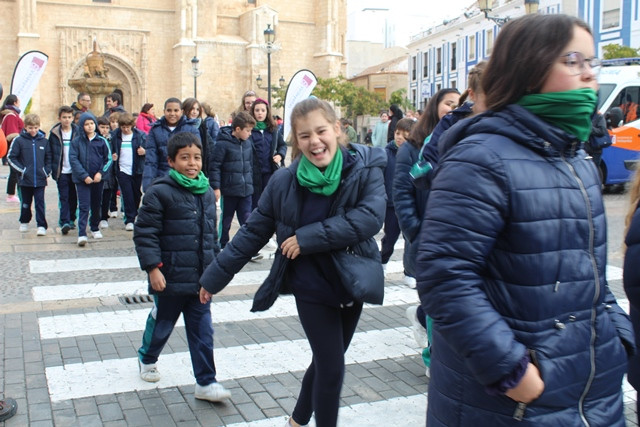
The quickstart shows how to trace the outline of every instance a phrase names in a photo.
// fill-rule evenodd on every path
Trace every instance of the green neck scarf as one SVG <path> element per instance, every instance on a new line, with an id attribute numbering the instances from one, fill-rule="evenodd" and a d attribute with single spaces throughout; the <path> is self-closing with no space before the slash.
<path id="1" fill-rule="evenodd" d="M 262 121 L 257 121 L 255 126 L 254 129 L 261 131 L 265 131 L 263 130 L 267 129 L 267 125 L 266 122 Z"/>
<path id="2" fill-rule="evenodd" d="M 300 160 L 297 171 L 297 178 L 299 183 L 313 193 L 329 196 L 333 194 L 337 189 L 340 183 L 343 161 L 343 157 L 342 150 L 338 147 L 333 159 L 327 167 L 324 172 L 320 171 L 316 166 L 303 155 Z"/>
<path id="3" fill-rule="evenodd" d="M 587 141 L 591 132 L 591 118 L 596 108 L 597 100 L 597 94 L 595 90 L 587 88 L 575 90 L 526 95 L 521 98 L 517 103 L 545 121 L 557 127 L 578 138 L 579 141 Z"/>
<path id="4" fill-rule="evenodd" d="M 169 176 L 173 179 L 181 186 L 188 190 L 194 194 L 202 194 L 206 193 L 209 187 L 209 182 L 207 178 L 201 170 L 195 179 L 189 178 L 173 169 L 170 169 Z"/>

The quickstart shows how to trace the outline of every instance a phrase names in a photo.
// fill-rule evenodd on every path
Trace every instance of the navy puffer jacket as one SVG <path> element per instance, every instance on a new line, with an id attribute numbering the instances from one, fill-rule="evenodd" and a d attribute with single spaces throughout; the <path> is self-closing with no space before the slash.
<path id="1" fill-rule="evenodd" d="M 433 345 L 427 416 L 428 426 L 624 426 L 621 381 L 627 367 L 627 352 L 633 352 L 634 340 L 628 316 L 620 309 L 606 283 L 606 222 L 597 170 L 574 138 L 515 104 L 499 112 L 491 112 L 466 120 L 466 136 L 441 159 L 428 200 L 417 257 L 417 285 L 423 307 L 433 319 Z M 503 395 L 491 396 L 484 388 L 504 381 L 528 354 L 538 367 L 545 385 L 544 393 L 525 408 L 522 421 L 514 419 L 518 403 Z"/>
<path id="2" fill-rule="evenodd" d="M 640 262 L 640 210 L 637 206 L 625 238 L 625 243 L 627 247 L 624 260 L 624 271 L 623 278 L 624 288 L 630 303 L 630 316 L 634 328 L 636 343 L 640 342 L 640 268 L 637 267 Z M 640 354 L 637 352 L 629 361 L 628 381 L 636 390 L 640 390 Z"/>
<path id="3" fill-rule="evenodd" d="M 353 166 L 344 172 L 332 206 L 331 216 L 323 221 L 316 222 L 297 228 L 301 190 L 296 177 L 298 160 L 294 161 L 289 167 L 277 170 L 272 177 L 261 197 L 257 207 L 244 225 L 207 269 L 201 279 L 202 286 L 213 294 L 223 289 L 260 248 L 264 246 L 275 231 L 279 248 L 285 240 L 295 234 L 302 255 L 326 252 L 345 248 L 366 240 L 375 235 L 381 228 L 384 220 L 386 199 L 383 181 L 383 169 L 386 163 L 385 150 L 354 144 L 350 147 L 357 160 Z M 286 260 L 278 248 L 271 271 L 278 276 L 276 280 L 265 282 L 255 296 L 253 306 L 265 310 L 274 301 L 266 302 L 261 299 L 267 292 L 265 286 L 281 281 L 286 274 Z M 374 258 L 380 255 L 375 244 L 368 256 Z"/>
<path id="4" fill-rule="evenodd" d="M 226 126 L 221 128 L 213 152 L 213 158 L 211 164 L 211 173 L 209 177 L 211 185 L 214 189 L 220 189 L 222 196 L 245 197 L 253 194 L 253 151 L 252 142 L 250 138 L 242 142 L 233 135 L 231 126 Z"/>
<path id="5" fill-rule="evenodd" d="M 169 175 L 157 179 L 145 194 L 136 219 L 133 238 L 140 265 L 143 270 L 149 271 L 162 263 L 161 271 L 165 277 L 167 286 L 161 295 L 197 295 L 199 291 L 199 278 L 203 271 L 211 262 L 219 251 L 217 236 L 215 196 L 212 189 L 201 195 L 196 195 L 178 184 Z M 149 293 L 156 292 L 149 286 Z"/>
<path id="6" fill-rule="evenodd" d="M 418 159 L 420 150 L 409 141 L 405 141 L 398 150 L 396 157 L 395 172 L 393 183 L 393 203 L 399 225 L 405 241 L 405 250 L 403 259 L 405 274 L 415 278 L 415 260 L 418 244 L 418 236 L 425 212 L 428 190 L 416 188 L 413 183 L 413 179 L 409 174 L 412 167 Z"/>

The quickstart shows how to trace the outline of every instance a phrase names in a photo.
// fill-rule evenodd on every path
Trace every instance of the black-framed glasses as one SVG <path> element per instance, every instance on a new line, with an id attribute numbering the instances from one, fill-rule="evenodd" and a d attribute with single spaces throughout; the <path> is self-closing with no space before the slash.
<path id="1" fill-rule="evenodd" d="M 591 58 L 585 58 L 583 54 L 579 52 L 572 51 L 565 54 L 560 57 L 564 59 L 563 60 L 564 64 L 568 67 L 572 75 L 581 75 L 585 70 L 587 63 L 589 67 L 596 75 L 600 72 L 602 61 L 598 58 L 593 57 Z"/>

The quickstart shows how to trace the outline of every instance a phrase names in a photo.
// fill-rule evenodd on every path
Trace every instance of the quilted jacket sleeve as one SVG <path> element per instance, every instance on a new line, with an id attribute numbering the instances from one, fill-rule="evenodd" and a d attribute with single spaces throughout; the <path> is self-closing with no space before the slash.
<path id="1" fill-rule="evenodd" d="M 355 205 L 342 210 L 337 214 L 322 221 L 309 224 L 296 230 L 297 240 L 303 255 L 329 251 L 344 248 L 365 240 L 373 236 L 379 231 L 383 224 L 386 208 L 386 195 L 382 167 L 371 167 L 365 169 L 358 183 L 360 188 Z"/>
<path id="2" fill-rule="evenodd" d="M 395 173 L 393 181 L 393 203 L 402 233 L 411 241 L 414 241 L 419 232 L 421 223 L 421 218 L 418 211 L 416 193 L 417 189 L 413 185 L 411 177 L 409 173 L 415 161 L 411 154 L 410 147 L 406 146 L 408 142 L 399 147 L 396 157 L 396 162 Z"/>
<path id="3" fill-rule="evenodd" d="M 141 268 L 145 271 L 154 266 L 157 266 L 162 260 L 160 242 L 160 236 L 163 226 L 164 207 L 159 198 L 159 190 L 152 187 L 144 196 L 142 205 L 139 209 L 135 224 L 133 240 Z"/>
<path id="4" fill-rule="evenodd" d="M 483 290 L 482 275 L 487 257 L 504 227 L 509 208 L 509 199 L 505 172 L 498 156 L 477 144 L 460 144 L 453 149 L 441 165 L 435 177 L 427 205 L 426 215 L 421 232 L 417 257 L 418 289 L 423 307 L 437 326 L 440 333 L 455 352 L 459 354 L 478 381 L 485 385 L 493 384 L 513 371 L 525 354 L 525 346 L 516 341 L 513 332 L 502 316 L 494 309 Z"/>
<path id="5" fill-rule="evenodd" d="M 154 127 L 149 132 L 146 142 L 145 150 L 146 150 L 142 184 L 143 190 L 146 192 L 148 188 L 156 177 L 158 165 L 158 153 L 157 149 L 156 136 L 154 132 Z"/>

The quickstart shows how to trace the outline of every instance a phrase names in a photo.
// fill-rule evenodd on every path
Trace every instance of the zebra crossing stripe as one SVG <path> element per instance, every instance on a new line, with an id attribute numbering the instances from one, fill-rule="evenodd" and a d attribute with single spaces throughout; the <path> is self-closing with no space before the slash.
<path id="1" fill-rule="evenodd" d="M 149 311 L 146 307 L 141 309 L 134 309 L 65 315 L 42 316 L 38 320 L 41 339 L 56 339 L 92 335 L 133 332 L 143 330 Z M 221 322 L 233 322 L 285 317 L 297 315 L 294 299 L 291 295 L 284 295 L 279 298 L 271 309 L 265 312 L 251 313 L 252 300 L 247 299 L 226 301 L 216 301 L 216 297 L 210 306 L 214 323 Z M 418 304 L 417 292 L 404 286 L 390 286 L 385 288 L 385 306 L 408 304 Z M 180 327 L 185 325 L 180 319 Z"/>
<path id="2" fill-rule="evenodd" d="M 51 402 L 87 397 L 158 388 L 163 388 L 195 384 L 188 351 L 159 356 L 158 368 L 163 378 L 157 383 L 148 383 L 139 378 L 137 357 L 72 364 L 46 368 L 45 370 Z M 251 377 L 258 377 L 305 370 L 311 359 L 311 352 L 306 339 L 282 341 L 214 349 L 219 381 Z M 418 350 L 409 327 L 357 332 L 345 356 L 346 364 L 359 364 L 384 359 L 392 359 L 417 355 Z"/>
<path id="3" fill-rule="evenodd" d="M 80 284 L 58 285 L 36 286 L 32 287 L 31 293 L 34 301 L 52 301 L 76 299 L 108 297 L 110 296 L 147 294 L 148 288 L 146 280 L 135 280 L 133 281 L 92 283 Z M 237 286 L 256 285 L 262 283 L 268 275 L 269 270 L 257 270 L 237 273 L 228 286 Z M 399 273 L 403 271 L 402 261 L 390 261 L 387 265 L 387 274 Z M 42 267 L 38 266 L 34 267 L 39 271 Z M 140 271 L 140 276 L 143 277 L 144 273 Z"/>
<path id="4" fill-rule="evenodd" d="M 426 422 L 426 416 L 427 398 L 425 394 L 393 398 L 382 401 L 361 403 L 340 408 L 338 416 L 338 425 L 351 426 L 374 426 L 378 425 L 399 426 L 403 425 L 412 426 L 424 426 Z M 277 417 L 261 420 L 227 425 L 229 427 L 282 427 L 287 421 L 288 417 Z M 312 419 L 308 426 L 315 427 L 315 421 Z"/>

